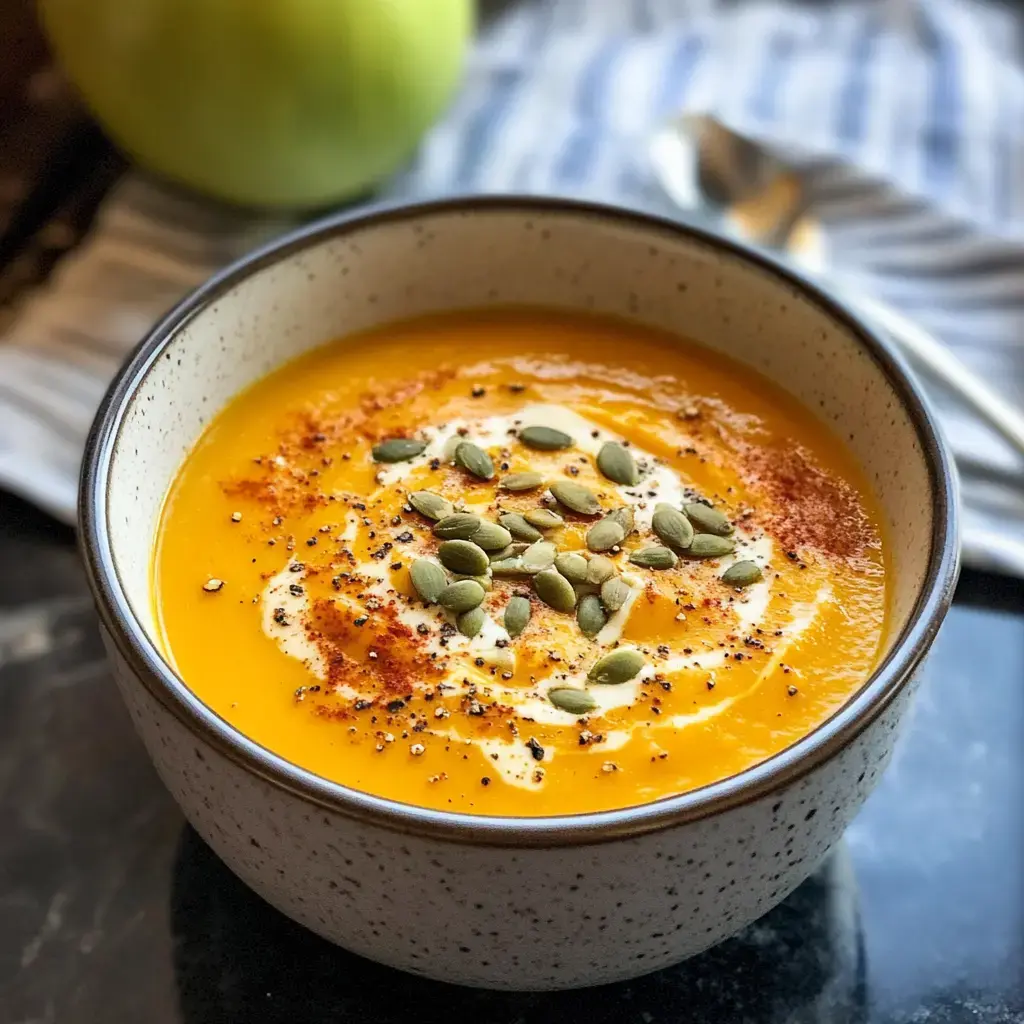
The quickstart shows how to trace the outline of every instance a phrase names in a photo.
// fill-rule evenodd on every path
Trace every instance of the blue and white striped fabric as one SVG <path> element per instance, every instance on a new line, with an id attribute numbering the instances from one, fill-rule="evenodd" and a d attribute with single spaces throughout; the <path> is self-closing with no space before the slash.
<path id="1" fill-rule="evenodd" d="M 685 111 L 705 114 L 777 155 L 800 172 L 829 242 L 829 273 L 912 316 L 1012 399 L 1024 405 L 1024 73 L 1018 54 L 1021 23 L 1011 10 L 964 0 L 857 0 L 833 4 L 684 0 L 520 0 L 485 21 L 457 101 L 425 141 L 415 162 L 386 187 L 392 197 L 416 197 L 468 191 L 542 192 L 589 196 L 668 213 L 673 208 L 648 158 L 652 137 Z M 163 308 L 230 258 L 288 225 L 280 221 L 256 221 L 160 190 L 140 175 L 132 175 L 110 196 L 91 237 L 0 337 L 0 480 L 69 520 L 73 514 L 75 468 L 89 418 L 119 360 Z M 968 479 L 967 560 L 1024 576 L 1024 462 L 936 388 L 934 396 Z"/>

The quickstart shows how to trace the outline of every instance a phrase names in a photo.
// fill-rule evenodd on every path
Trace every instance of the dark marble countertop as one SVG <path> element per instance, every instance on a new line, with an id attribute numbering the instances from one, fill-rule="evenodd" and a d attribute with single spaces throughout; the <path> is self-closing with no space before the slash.
<path id="1" fill-rule="evenodd" d="M 153 772 L 109 678 L 71 533 L 15 499 L 0 494 L 0 1023 L 310 1022 L 537 1024 L 557 1021 L 620 1024 L 863 1022 L 867 1024 L 1016 1024 L 1024 1021 L 1024 584 L 968 573 L 928 666 L 919 699 L 888 773 L 829 861 L 786 902 L 733 940 L 688 963 L 630 983 L 572 993 L 514 995 L 458 989 L 402 975 L 334 948 L 276 913 L 237 881 L 188 827 Z"/>

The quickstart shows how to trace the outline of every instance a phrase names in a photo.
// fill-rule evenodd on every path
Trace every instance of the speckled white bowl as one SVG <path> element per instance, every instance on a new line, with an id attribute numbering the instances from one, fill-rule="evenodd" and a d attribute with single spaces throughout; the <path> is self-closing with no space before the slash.
<path id="1" fill-rule="evenodd" d="M 81 489 L 81 540 L 118 685 L 160 774 L 196 829 L 241 878 L 280 910 L 348 949 L 402 969 L 453 982 L 511 989 L 549 989 L 612 982 L 664 967 L 715 944 L 770 909 L 807 876 L 839 836 L 880 776 L 913 690 L 915 673 L 947 610 L 957 571 L 955 492 L 950 460 L 917 391 L 888 347 L 852 315 L 790 272 L 724 240 L 665 221 L 603 207 L 535 198 L 470 198 L 342 216 L 308 227 L 231 267 L 180 305 L 143 342 L 108 393 L 88 443 Z M 688 794 L 618 811 L 557 818 L 470 817 L 394 803 L 317 778 L 250 741 L 200 703 L 162 658 L 153 638 L 151 551 L 162 499 L 175 472 L 211 417 L 239 390 L 301 352 L 339 335 L 427 311 L 516 303 L 605 312 L 692 336 L 774 379 L 846 439 L 873 479 L 884 508 L 892 559 L 891 640 L 878 671 L 843 709 L 813 734 L 746 773 Z"/>

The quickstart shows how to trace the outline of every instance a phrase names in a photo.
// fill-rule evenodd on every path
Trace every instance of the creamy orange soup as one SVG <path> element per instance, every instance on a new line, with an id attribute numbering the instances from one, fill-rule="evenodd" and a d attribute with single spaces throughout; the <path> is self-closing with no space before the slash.
<path id="1" fill-rule="evenodd" d="M 154 592 L 164 651 L 196 696 L 250 738 L 318 775 L 370 793 L 426 807 L 502 815 L 548 815 L 623 807 L 678 794 L 749 769 L 817 728 L 863 684 L 878 656 L 886 616 L 886 561 L 875 502 L 852 456 L 822 423 L 768 381 L 702 348 L 620 322 L 533 311 L 435 316 L 344 339 L 289 364 L 243 393 L 218 416 L 186 460 L 167 497 L 155 553 Z"/>

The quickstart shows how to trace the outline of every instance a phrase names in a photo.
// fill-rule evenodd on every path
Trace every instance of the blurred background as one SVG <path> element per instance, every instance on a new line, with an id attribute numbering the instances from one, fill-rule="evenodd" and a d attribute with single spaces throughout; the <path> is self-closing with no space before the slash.
<path id="1" fill-rule="evenodd" d="M 0 0 L 0 1023 L 57 1021 L 442 1020 L 438 1005 L 488 1024 L 541 1024 L 561 1018 L 616 1022 L 707 1021 L 1024 1022 L 1024 7 L 973 0 L 270 0 Z M 954 450 L 963 482 L 965 575 L 892 770 L 850 831 L 841 853 L 785 905 L 736 940 L 683 967 L 602 992 L 520 997 L 454 992 L 371 967 L 308 936 L 240 887 L 183 823 L 137 745 L 107 674 L 74 545 L 75 487 L 84 436 L 111 375 L 160 314 L 205 278 L 255 245 L 310 218 L 372 200 L 396 201 L 475 191 L 543 192 L 600 199 L 702 224 L 776 252 L 871 318 L 918 373 Z"/>

